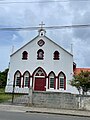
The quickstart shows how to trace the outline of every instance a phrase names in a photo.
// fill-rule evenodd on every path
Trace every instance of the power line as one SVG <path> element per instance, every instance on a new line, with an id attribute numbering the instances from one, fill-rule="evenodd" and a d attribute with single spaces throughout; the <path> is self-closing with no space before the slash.
<path id="1" fill-rule="evenodd" d="M 3 27 L 5 28 L 0 28 L 1 31 L 22 31 L 26 30 L 24 31 L 32 30 L 36 30 L 40 28 L 41 27 L 21 27 L 17 28 L 19 27 L 15 28 L 13 28 L 9 27 L 11 28 L 7 27 L 9 28 L 5 27 L 7 28 Z"/>
<path id="2" fill-rule="evenodd" d="M 90 28 L 90 24 L 80 24 L 82 25 L 79 24 L 77 25 L 73 25 L 59 26 L 51 26 L 45 27 L 43 28 L 51 30 L 56 29 L 65 29 L 78 28 L 76 29 L 81 28 Z M 5 27 L 2 27 L 4 28 L 0 28 L 0 31 L 31 31 L 40 29 L 42 27 L 20 27 L 18 28 L 19 27 L 15 28 L 7 27 L 9 28 Z"/>
<path id="3" fill-rule="evenodd" d="M 17 1 L 10 2 L 12 1 L 5 2 L 7 1 L 3 2 L 0 2 L 0 4 L 12 4 L 16 3 L 14 4 L 18 3 L 22 4 L 25 3 L 29 3 L 33 4 L 40 3 L 47 3 L 51 2 L 49 3 L 53 2 L 51 3 L 56 2 L 63 2 L 68 0 L 61 1 L 57 0 L 58 1 L 53 1 L 49 0 L 51 1 L 27 1 L 23 2 L 25 1 L 21 1 L 15 2 Z"/>
<path id="4" fill-rule="evenodd" d="M 64 29 L 69 28 L 67 29 L 74 28 L 83 28 L 90 27 L 90 24 L 80 24 L 82 25 L 78 24 L 76 25 L 71 25 L 61 26 L 57 26 L 45 27 L 48 29 Z"/>
<path id="5" fill-rule="evenodd" d="M 45 4 L 46 3 L 52 3 L 65 2 L 90 2 L 90 0 L 62 0 L 50 1 L 52 0 L 44 1 L 24 1 L 26 2 L 22 1 L 17 1 L 19 2 L 14 1 L 10 2 L 12 1 L 7 1 L 7 2 L 3 0 L 0 0 L 0 4 L 34 4 L 41 3 Z"/>

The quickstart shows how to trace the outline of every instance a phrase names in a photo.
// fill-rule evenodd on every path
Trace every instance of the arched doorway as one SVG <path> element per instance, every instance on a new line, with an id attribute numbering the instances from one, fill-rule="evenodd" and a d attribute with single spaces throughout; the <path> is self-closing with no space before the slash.
<path id="1" fill-rule="evenodd" d="M 33 87 L 35 91 L 46 91 L 46 74 L 44 70 L 40 67 L 36 69 L 33 74 Z"/>

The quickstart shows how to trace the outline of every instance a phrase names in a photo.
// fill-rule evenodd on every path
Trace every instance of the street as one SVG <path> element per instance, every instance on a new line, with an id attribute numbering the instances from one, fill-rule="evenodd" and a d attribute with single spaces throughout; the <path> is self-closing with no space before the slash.
<path id="1" fill-rule="evenodd" d="M 90 120 L 90 117 L 85 117 L 71 116 L 61 115 L 57 115 L 53 114 L 55 115 L 52 114 L 48 114 L 34 113 L 18 112 L 12 112 L 4 111 L 0 111 L 0 120 Z"/>

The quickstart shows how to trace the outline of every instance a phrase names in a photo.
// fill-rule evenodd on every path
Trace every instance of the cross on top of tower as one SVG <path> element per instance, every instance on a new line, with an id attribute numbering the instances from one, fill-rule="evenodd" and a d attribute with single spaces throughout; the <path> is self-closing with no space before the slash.
<path id="1" fill-rule="evenodd" d="M 45 25 L 43 22 L 43 21 L 39 24 L 40 26 L 40 27 L 38 31 L 39 32 L 39 36 L 44 36 L 46 32 L 43 26 Z"/>
<path id="2" fill-rule="evenodd" d="M 41 27 L 42 29 L 45 24 L 44 25 L 43 21 L 39 24 Z"/>

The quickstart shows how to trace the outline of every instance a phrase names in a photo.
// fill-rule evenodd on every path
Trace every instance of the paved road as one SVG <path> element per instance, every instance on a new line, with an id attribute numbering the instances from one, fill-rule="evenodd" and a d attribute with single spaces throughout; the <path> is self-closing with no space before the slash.
<path id="1" fill-rule="evenodd" d="M 0 120 L 90 120 L 90 118 L 86 117 L 82 117 L 72 116 L 58 115 L 49 114 L 45 114 L 37 113 L 39 114 L 34 113 L 30 113 L 20 112 L 12 112 L 4 111 L 0 111 Z"/>

